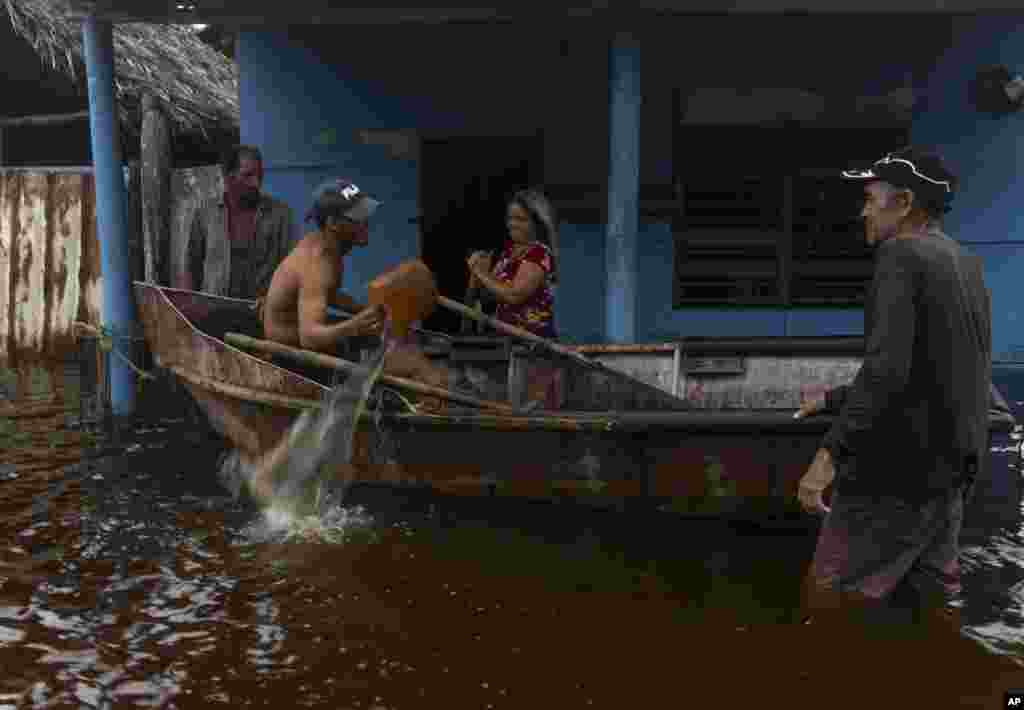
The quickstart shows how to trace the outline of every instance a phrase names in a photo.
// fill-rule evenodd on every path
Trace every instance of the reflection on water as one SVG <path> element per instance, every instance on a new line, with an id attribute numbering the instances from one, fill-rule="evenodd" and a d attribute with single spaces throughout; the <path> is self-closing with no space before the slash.
<path id="1" fill-rule="evenodd" d="M 1019 484 L 1005 482 L 979 491 L 965 535 L 966 636 L 914 631 L 881 643 L 854 633 L 824 638 L 799 623 L 800 582 L 814 544 L 813 529 L 781 533 L 672 518 L 575 511 L 560 506 L 451 501 L 420 492 L 359 488 L 323 524 L 338 537 L 269 537 L 252 510 L 234 501 L 215 483 L 216 452 L 182 447 L 180 426 L 170 422 L 128 437 L 118 455 L 83 460 L 84 434 L 67 426 L 60 402 L 34 401 L 2 412 L 29 436 L 1 453 L 8 468 L 0 478 L 0 707 L 115 707 L 519 708 L 530 707 L 737 707 L 782 697 L 792 707 L 860 707 L 900 707 L 894 692 L 922 701 L 912 707 L 995 707 L 1006 687 L 1024 687 L 1019 665 L 1024 571 Z M 853 667 L 871 683 L 849 682 Z"/>

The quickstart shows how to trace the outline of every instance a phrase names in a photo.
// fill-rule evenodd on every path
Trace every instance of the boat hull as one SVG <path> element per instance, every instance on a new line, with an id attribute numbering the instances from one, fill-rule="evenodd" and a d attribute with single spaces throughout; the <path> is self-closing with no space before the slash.
<path id="1" fill-rule="evenodd" d="M 703 401 L 689 397 L 691 406 L 644 410 L 550 411 L 518 416 L 466 413 L 445 415 L 385 414 L 377 420 L 365 419 L 357 432 L 353 461 L 333 475 L 358 482 L 431 487 L 443 492 L 478 496 L 539 498 L 615 506 L 662 506 L 683 514 L 764 516 L 794 510 L 796 489 L 832 420 L 825 415 L 794 421 L 792 406 L 806 389 L 839 373 L 850 375 L 849 354 L 832 354 L 839 368 L 803 368 L 800 383 L 790 378 L 786 392 L 769 396 L 759 389 L 780 367 L 742 375 L 750 385 L 734 397 L 720 384 L 707 380 Z M 136 296 L 148 340 L 157 364 L 170 370 L 185 386 L 217 430 L 248 458 L 257 459 L 275 446 L 302 409 L 318 407 L 326 386 L 233 347 L 194 326 L 212 310 L 245 308 L 247 303 L 137 283 Z M 633 361 L 634 376 L 646 372 L 652 388 L 660 383 L 651 362 Z M 699 373 L 692 371 L 684 377 L 673 376 L 671 387 L 693 386 Z M 612 405 L 624 403 L 611 386 L 597 394 Z M 993 418 L 992 431 L 1010 431 L 1013 420 Z M 637 355 L 664 360 L 666 348 L 652 348 Z M 701 406 L 728 397 L 734 408 Z M 623 360 L 622 348 L 603 355 Z M 567 369 L 567 381 L 572 389 L 573 369 Z M 601 373 L 585 373 L 592 383 Z M 678 366 L 680 357 L 668 351 Z"/>

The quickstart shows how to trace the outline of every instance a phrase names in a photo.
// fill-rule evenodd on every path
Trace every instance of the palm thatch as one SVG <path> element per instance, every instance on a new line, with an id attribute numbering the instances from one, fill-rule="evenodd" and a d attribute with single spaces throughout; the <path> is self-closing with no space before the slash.
<path id="1" fill-rule="evenodd" d="M 193 28 L 184 25 L 114 24 L 114 81 L 122 126 L 131 134 L 138 134 L 142 98 L 148 93 L 159 100 L 178 131 L 188 134 L 198 134 L 208 139 L 237 131 L 239 121 L 238 70 L 235 63 L 199 38 Z M 68 75 L 82 91 L 87 84 L 80 22 L 69 18 L 69 6 L 66 0 L 0 0 L 6 9 L 15 33 L 30 43 L 45 64 Z"/>

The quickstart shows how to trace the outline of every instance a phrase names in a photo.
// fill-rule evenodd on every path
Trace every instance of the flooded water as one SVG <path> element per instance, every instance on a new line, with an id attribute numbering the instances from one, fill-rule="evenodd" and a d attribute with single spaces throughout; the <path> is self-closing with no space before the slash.
<path id="1" fill-rule="evenodd" d="M 884 639 L 852 627 L 841 632 L 800 624 L 800 583 L 814 545 L 815 528 L 780 530 L 577 509 L 553 504 L 510 504 L 367 487 L 353 488 L 331 527 L 334 537 L 267 542 L 252 534 L 256 511 L 232 500 L 216 481 L 216 451 L 191 444 L 180 421 L 164 420 L 126 436 L 115 451 L 83 458 L 89 437 L 68 424 L 78 409 L 39 395 L 13 403 L 0 401 L 6 428 L 0 436 L 0 708 L 115 707 L 515 708 L 750 707 L 777 700 L 789 707 L 1002 707 L 1003 691 L 1023 687 L 1024 550 L 1018 480 L 980 490 L 963 537 L 966 598 L 962 631 L 897 624 Z M 1004 463 L 1015 455 L 1016 441 L 1000 441 L 995 456 Z"/>

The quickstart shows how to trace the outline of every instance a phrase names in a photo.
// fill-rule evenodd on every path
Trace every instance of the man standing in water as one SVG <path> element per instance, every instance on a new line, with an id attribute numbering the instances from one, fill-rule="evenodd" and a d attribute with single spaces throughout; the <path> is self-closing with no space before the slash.
<path id="1" fill-rule="evenodd" d="M 823 400 L 803 405 L 797 417 L 828 408 L 839 414 L 800 485 L 798 497 L 804 510 L 825 516 L 809 576 L 812 607 L 838 592 L 873 609 L 898 591 L 917 591 L 917 603 L 951 610 L 960 590 L 958 537 L 963 513 L 963 500 L 987 451 L 991 366 L 990 302 L 979 261 L 941 231 L 939 218 L 948 210 L 957 182 L 937 155 L 909 148 L 877 160 L 869 170 L 844 172 L 844 177 L 864 182 L 865 203 L 862 212 L 868 245 L 874 248 L 875 271 L 865 303 L 865 355 L 853 384 L 833 389 Z M 830 510 L 821 496 L 836 477 Z"/>

